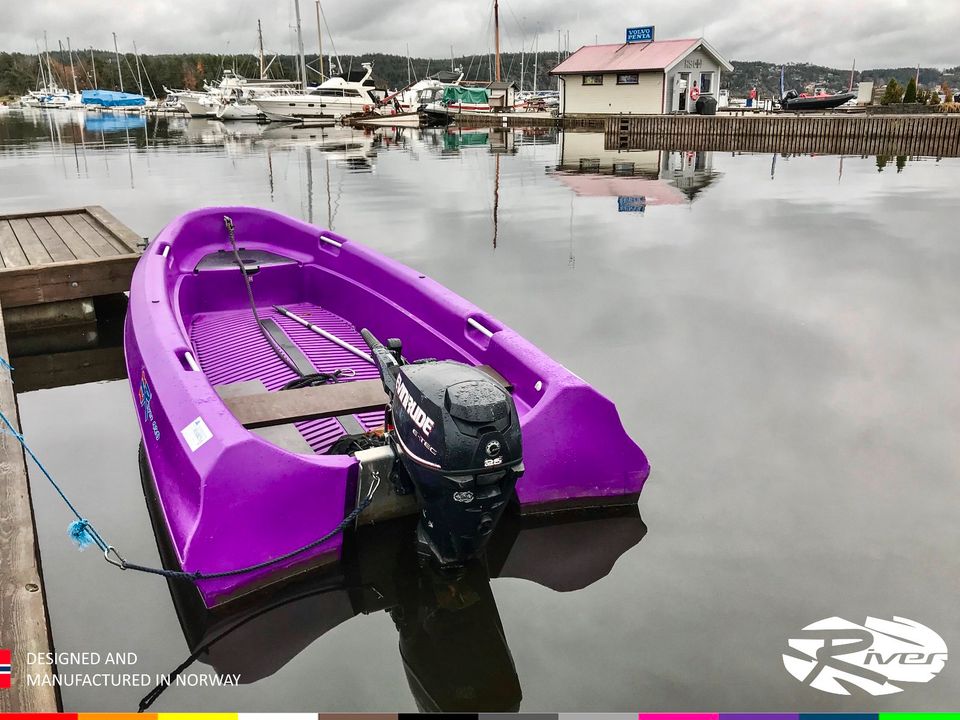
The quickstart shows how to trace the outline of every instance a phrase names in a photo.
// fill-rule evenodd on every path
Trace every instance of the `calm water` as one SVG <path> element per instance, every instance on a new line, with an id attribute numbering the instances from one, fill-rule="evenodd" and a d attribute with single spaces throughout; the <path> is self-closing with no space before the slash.
<path id="1" fill-rule="evenodd" d="M 609 575 L 580 590 L 561 593 L 525 579 L 495 578 L 489 585 L 519 677 L 524 711 L 735 710 L 948 710 L 960 704 L 960 666 L 954 659 L 935 680 L 883 698 L 832 696 L 804 686 L 786 672 L 780 658 L 794 632 L 821 618 L 907 617 L 923 623 L 960 649 L 960 555 L 958 434 L 960 430 L 960 249 L 955 228 L 960 159 L 781 157 L 719 153 L 604 153 L 602 135 L 545 131 L 379 134 L 227 128 L 207 121 L 153 120 L 125 126 L 64 114 L 57 116 L 0 114 L 0 212 L 102 204 L 143 236 L 152 236 L 177 213 L 205 204 L 263 205 L 334 228 L 430 275 L 495 315 L 615 400 L 627 429 L 649 455 L 654 471 L 639 504 L 648 534 L 618 560 Z M 284 622 L 285 639 L 231 649 L 239 657 L 293 644 L 304 648 L 271 676 L 237 688 L 170 688 L 152 709 L 415 711 L 392 618 L 385 611 L 361 615 L 314 639 L 330 608 Z M 24 430 L 33 447 L 108 538 L 130 558 L 158 562 L 137 468 L 138 423 L 125 381 L 23 393 L 19 398 Z M 78 554 L 63 534 L 70 516 L 36 475 L 33 488 L 56 649 L 137 652 L 136 673 L 168 673 L 190 654 L 167 589 L 157 578 L 117 573 L 92 552 Z M 134 710 L 145 689 L 63 688 L 66 710 Z M 494 659 L 482 641 L 443 661 L 472 669 Z M 579 168 L 581 158 L 601 158 L 605 176 L 556 170 Z M 634 179 L 613 178 L 608 171 L 613 159 L 634 162 Z M 594 541 L 590 532 L 576 544 L 581 551 Z M 583 442 L 604 442 L 584 429 Z"/>

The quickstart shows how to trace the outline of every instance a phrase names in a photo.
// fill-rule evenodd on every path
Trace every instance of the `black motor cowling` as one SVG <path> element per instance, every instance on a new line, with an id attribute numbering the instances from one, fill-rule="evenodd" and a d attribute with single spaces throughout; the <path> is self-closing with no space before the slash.
<path id="1" fill-rule="evenodd" d="M 454 361 L 432 361 L 402 364 L 398 341 L 390 341 L 393 353 L 365 332 L 364 337 L 372 349 L 390 399 L 388 425 L 405 473 L 415 491 L 421 515 L 417 533 L 420 555 L 432 558 L 443 568 L 456 568 L 482 551 L 513 494 L 516 481 L 523 473 L 521 433 L 515 402 L 506 388 L 485 371 Z"/>

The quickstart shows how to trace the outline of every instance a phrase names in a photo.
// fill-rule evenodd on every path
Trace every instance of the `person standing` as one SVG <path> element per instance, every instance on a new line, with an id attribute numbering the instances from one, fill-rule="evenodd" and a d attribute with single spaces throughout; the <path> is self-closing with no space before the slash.
<path id="1" fill-rule="evenodd" d="M 748 94 L 746 103 L 746 107 L 753 107 L 757 98 L 757 90 L 755 86 L 753 86 Z"/>

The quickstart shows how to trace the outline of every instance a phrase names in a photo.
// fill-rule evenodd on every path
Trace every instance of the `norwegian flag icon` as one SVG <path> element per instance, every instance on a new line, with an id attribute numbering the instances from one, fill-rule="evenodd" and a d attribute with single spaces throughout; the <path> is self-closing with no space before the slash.
<path id="1" fill-rule="evenodd" d="M 10 688 L 11 684 L 11 651 L 8 649 L 0 649 L 0 689 Z"/>

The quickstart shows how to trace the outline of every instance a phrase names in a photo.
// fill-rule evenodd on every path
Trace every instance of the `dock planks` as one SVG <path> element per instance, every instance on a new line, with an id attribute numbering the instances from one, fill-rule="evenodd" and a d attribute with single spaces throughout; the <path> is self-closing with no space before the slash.
<path id="1" fill-rule="evenodd" d="M 0 216 L 0 304 L 8 308 L 111 294 L 128 290 L 132 273 L 140 254 L 140 237 L 102 207 L 92 206 L 61 210 Z"/>
<path id="2" fill-rule="evenodd" d="M 29 674 L 42 679 L 51 675 L 51 665 L 27 666 L 27 653 L 48 653 L 53 649 L 44 591 L 25 455 L 17 439 L 7 431 L 0 434 L 0 580 L 0 636 L 3 646 L 11 650 L 12 677 L 11 688 L 0 691 L 0 712 L 58 712 L 58 696 L 53 686 L 28 685 L 25 677 Z M 20 426 L 15 393 L 9 371 L 0 368 L 0 408 L 19 432 Z M 0 313 L 0 356 L 7 358 L 8 352 L 2 317 Z"/>
<path id="3" fill-rule="evenodd" d="M 0 357 L 9 358 L 3 310 L 126 292 L 140 254 L 140 237 L 100 206 L 0 216 Z M 54 672 L 50 664 L 27 666 L 28 655 L 53 651 L 25 454 L 16 436 L 4 431 L 0 435 L 0 646 L 12 650 L 12 686 L 0 692 L 0 712 L 58 712 L 60 695 L 52 684 L 43 684 Z M 63 376 L 96 378 L 123 374 L 122 350 L 118 347 L 105 352 L 86 350 L 70 353 L 68 358 L 41 356 L 24 359 L 23 377 L 27 388 L 48 386 Z M 16 394 L 9 370 L 0 367 L 0 408 L 13 426 L 20 430 Z M 42 682 L 27 683 L 28 674 Z"/>
<path id="4" fill-rule="evenodd" d="M 790 114 L 747 116 L 652 115 L 619 115 L 606 118 L 604 147 L 608 150 L 630 150 L 639 149 L 660 150 L 758 152 L 763 153 L 863 155 L 919 155 L 937 157 L 960 157 L 960 116 L 940 113 L 922 115 L 802 115 Z"/>

